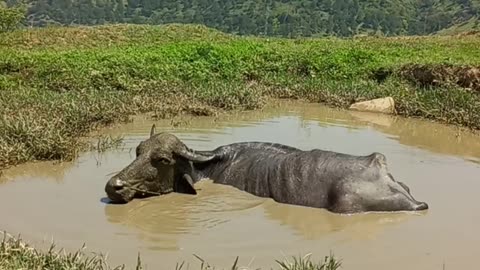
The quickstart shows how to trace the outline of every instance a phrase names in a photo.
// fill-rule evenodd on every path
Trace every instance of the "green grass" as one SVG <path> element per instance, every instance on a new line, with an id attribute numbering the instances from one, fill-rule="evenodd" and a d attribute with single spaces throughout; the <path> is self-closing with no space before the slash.
<path id="1" fill-rule="evenodd" d="M 0 244 L 0 269 L 5 270 L 27 269 L 32 270 L 48 269 L 53 270 L 71 270 L 75 269 L 82 270 L 114 270 L 127 269 L 125 265 L 111 266 L 106 259 L 104 255 L 95 253 L 89 254 L 85 253 L 85 246 L 75 252 L 71 253 L 67 252 L 62 249 L 57 249 L 53 243 L 48 250 L 42 251 L 35 248 L 22 241 L 20 237 L 13 237 L 3 232 L 3 239 Z M 271 269 L 288 270 L 338 270 L 341 266 L 341 261 L 337 260 L 333 255 L 325 256 L 323 260 L 315 263 L 310 260 L 310 255 L 300 257 L 294 257 L 290 260 L 276 261 L 278 267 Z M 195 254 L 199 261 L 198 268 L 193 269 L 208 270 L 219 269 L 212 266 Z M 184 262 L 176 264 L 175 270 L 192 269 Z M 138 254 L 135 270 L 145 269 Z M 233 270 L 244 269 L 238 266 L 238 256 L 229 269 Z"/>
<path id="2" fill-rule="evenodd" d="M 429 89 L 410 83 L 395 72 L 410 63 L 464 65 L 479 66 L 480 52 L 477 48 L 480 36 L 447 37 L 419 37 L 338 39 L 334 38 L 290 40 L 232 36 L 197 25 L 173 25 L 161 26 L 121 25 L 71 28 L 65 27 L 21 30 L 0 35 L 0 169 L 31 160 L 74 159 L 80 151 L 90 149 L 86 139 L 90 131 L 105 125 L 128 120 L 128 116 L 139 113 L 152 112 L 158 117 L 167 118 L 178 114 L 209 115 L 224 111 L 258 109 L 265 105 L 269 98 L 294 98 L 346 108 L 354 102 L 374 98 L 391 96 L 395 99 L 397 113 L 404 116 L 421 117 L 480 130 L 480 95 L 454 85 Z M 381 69 L 393 70 L 393 74 L 380 83 L 371 75 Z M 109 144 L 101 143 L 103 149 Z"/>
<path id="3" fill-rule="evenodd" d="M 206 41 L 210 40 L 218 42 L 232 40 L 232 36 L 220 32 L 201 25 L 189 25 L 186 27 L 179 24 L 172 24 L 160 27 L 153 27 L 146 25 L 129 25 L 117 24 L 119 25 L 96 26 L 90 27 L 86 26 L 78 27 L 54 27 L 30 29 L 24 29 L 11 32 L 3 33 L 0 42 L 0 47 L 7 47 L 14 46 L 18 49 L 47 49 L 59 50 L 80 49 L 104 47 L 131 46 L 150 44 L 158 45 L 175 42 L 179 40 L 201 40 Z"/>

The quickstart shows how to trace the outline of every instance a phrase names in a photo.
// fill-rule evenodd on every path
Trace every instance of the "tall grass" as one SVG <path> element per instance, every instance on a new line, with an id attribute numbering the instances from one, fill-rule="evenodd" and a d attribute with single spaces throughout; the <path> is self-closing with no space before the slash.
<path id="1" fill-rule="evenodd" d="M 0 243 L 0 269 L 5 270 L 27 269 L 32 270 L 48 269 L 55 270 L 70 270 L 74 269 L 83 270 L 122 270 L 127 269 L 125 265 L 111 266 L 104 255 L 95 253 L 89 254 L 85 254 L 85 246 L 75 252 L 69 253 L 62 249 L 57 249 L 53 243 L 48 250 L 44 251 L 34 248 L 26 243 L 19 237 L 13 237 L 4 232 L 2 241 Z M 333 255 L 326 256 L 323 261 L 315 263 L 310 260 L 309 255 L 302 257 L 293 257 L 293 262 L 286 260 L 277 262 L 279 270 L 338 270 L 342 263 L 336 259 Z M 198 269 L 203 270 L 209 270 L 218 269 L 211 265 L 200 257 L 196 256 L 200 261 Z M 137 256 L 136 270 L 144 269 L 140 255 Z M 229 269 L 234 270 L 244 269 L 238 265 L 238 256 Z M 190 269 L 184 262 L 176 265 L 175 270 Z"/>
<path id="2" fill-rule="evenodd" d="M 23 242 L 20 237 L 12 237 L 3 232 L 3 239 L 0 245 L 0 269 L 8 270 L 21 269 L 38 270 L 42 269 L 63 270 L 71 269 L 92 270 L 116 270 L 125 269 L 124 265 L 115 267 L 111 267 L 107 262 L 104 256 L 97 254 L 87 255 L 84 251 L 85 246 L 73 253 L 68 253 L 61 249 L 58 251 L 53 243 L 47 251 L 41 251 L 34 248 Z M 137 269 L 141 269 L 141 265 L 137 265 Z"/>
<path id="3" fill-rule="evenodd" d="M 71 159 L 88 147 L 83 139 L 94 128 L 129 119 L 129 115 L 145 112 L 154 112 L 157 117 L 167 118 L 177 114 L 211 115 L 220 111 L 257 109 L 266 104 L 268 98 L 292 98 L 324 103 L 345 108 L 354 102 L 374 98 L 391 96 L 395 99 L 397 114 L 419 117 L 480 129 L 480 98 L 478 94 L 453 86 L 430 89 L 412 84 L 393 73 L 380 82 L 375 76 L 381 69 L 394 70 L 409 63 L 468 65 L 479 65 L 480 52 L 477 48 L 480 37 L 472 36 L 457 37 L 337 39 L 333 38 L 292 40 L 236 37 L 198 26 L 169 25 L 165 26 L 146 26 L 116 25 L 112 26 L 36 29 L 0 34 L 0 168 L 32 160 L 57 159 Z"/>

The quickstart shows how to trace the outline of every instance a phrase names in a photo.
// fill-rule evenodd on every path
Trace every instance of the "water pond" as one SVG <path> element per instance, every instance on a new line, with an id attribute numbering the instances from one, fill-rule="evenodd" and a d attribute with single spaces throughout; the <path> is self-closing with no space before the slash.
<path id="1" fill-rule="evenodd" d="M 146 117 L 137 117 L 133 122 L 102 130 L 104 134 L 123 135 L 125 144 L 122 148 L 101 153 L 91 152 L 83 154 L 76 162 L 60 163 L 50 162 L 30 163 L 7 170 L 0 178 L 0 198 L 1 228 L 34 244 L 47 245 L 52 241 L 68 250 L 76 250 L 86 243 L 88 251 L 108 253 L 109 261 L 114 265 L 125 263 L 129 266 L 134 265 L 139 251 L 148 269 L 174 269 L 177 262 L 190 262 L 190 269 L 197 269 L 200 263 L 193 253 L 220 268 L 228 268 L 238 255 L 240 266 L 273 268 L 276 259 L 312 253 L 312 259 L 319 259 L 332 252 L 343 261 L 343 269 L 394 270 L 415 269 L 430 270 L 447 269 L 474 269 L 478 265 L 480 237 L 478 230 L 480 223 L 480 136 L 454 128 L 424 121 L 334 109 L 319 105 L 291 101 L 279 103 L 264 110 L 218 117 L 185 118 L 186 124 L 173 125 L 171 120 L 154 121 Z M 415 198 L 429 203 L 430 209 L 424 213 L 362 214 L 349 216 L 332 214 L 324 210 L 278 204 L 268 199 L 255 197 L 230 187 L 203 181 L 197 184 L 198 196 L 175 194 L 134 201 L 126 205 L 104 204 L 104 185 L 111 174 L 120 170 L 134 159 L 136 145 L 148 136 L 152 123 L 156 123 L 157 129 L 174 133 L 193 149 L 206 150 L 228 143 L 244 141 L 273 141 L 305 149 L 318 148 L 353 154 L 364 155 L 376 151 L 386 155 L 392 174 L 410 187 Z"/>

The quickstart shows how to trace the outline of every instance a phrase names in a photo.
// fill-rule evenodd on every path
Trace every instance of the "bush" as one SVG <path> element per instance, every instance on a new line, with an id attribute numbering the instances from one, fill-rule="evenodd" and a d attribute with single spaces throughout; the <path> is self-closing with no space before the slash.
<path id="1" fill-rule="evenodd" d="M 12 31 L 12 30 L 16 29 L 21 22 L 25 19 L 26 13 L 26 8 L 22 6 L 20 7 L 11 7 L 13 8 L 4 7 L 0 6 L 0 32 Z"/>

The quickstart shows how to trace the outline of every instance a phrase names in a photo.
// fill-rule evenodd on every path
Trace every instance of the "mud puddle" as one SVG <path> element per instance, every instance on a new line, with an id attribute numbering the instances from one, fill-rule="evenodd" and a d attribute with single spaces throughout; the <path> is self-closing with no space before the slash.
<path id="1" fill-rule="evenodd" d="M 187 261 L 192 269 L 197 269 L 200 263 L 192 254 L 198 255 L 219 268 L 229 267 L 238 255 L 240 266 L 275 268 L 275 259 L 313 253 L 312 258 L 319 259 L 332 252 L 343 261 L 343 269 L 421 269 L 425 270 L 450 269 L 475 269 L 480 255 L 478 227 L 480 223 L 480 164 L 480 137 L 454 128 L 422 121 L 326 108 L 317 104 L 307 104 L 296 102 L 282 102 L 278 106 L 257 112 L 250 112 L 216 119 L 207 117 L 183 119 L 178 127 L 172 127 L 172 120 L 156 121 L 140 118 L 130 123 L 105 130 L 105 134 L 125 135 L 124 148 L 100 153 L 86 153 L 76 162 L 57 164 L 51 162 L 27 164 L 5 171 L 0 180 L 0 228 L 38 245 L 49 244 L 52 238 L 59 247 L 75 250 L 87 243 L 87 251 L 108 253 L 109 261 L 115 265 L 122 263 L 134 265 L 138 251 L 148 269 L 175 269 L 176 262 Z M 275 141 L 304 149 L 319 148 L 360 155 L 376 151 L 386 154 L 392 175 L 409 185 L 415 197 L 429 203 L 430 209 L 424 214 L 364 214 L 349 216 L 334 215 L 324 210 L 278 204 L 270 200 L 256 197 L 226 186 L 216 185 L 206 181 L 197 184 L 198 196 L 171 194 L 166 196 L 134 201 L 127 205 L 108 205 L 103 203 L 105 196 L 103 189 L 109 175 L 121 169 L 134 158 L 134 147 L 148 136 L 151 123 L 156 123 L 157 129 L 174 133 L 194 149 L 211 149 L 223 144 L 242 141 Z"/>

